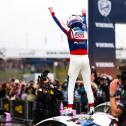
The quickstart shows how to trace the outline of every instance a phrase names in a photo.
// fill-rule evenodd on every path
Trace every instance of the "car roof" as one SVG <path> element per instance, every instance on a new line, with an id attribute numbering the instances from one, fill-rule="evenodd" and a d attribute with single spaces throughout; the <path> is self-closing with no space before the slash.
<path id="1" fill-rule="evenodd" d="M 36 124 L 36 126 L 40 126 L 38 125 L 48 121 L 55 121 L 60 122 L 68 126 L 82 126 L 80 122 L 79 124 L 79 119 L 85 117 L 86 117 L 86 115 L 83 114 L 84 115 L 78 114 L 80 115 L 72 116 L 58 116 L 46 119 Z M 88 116 L 89 116 L 88 114 L 87 117 Z"/>

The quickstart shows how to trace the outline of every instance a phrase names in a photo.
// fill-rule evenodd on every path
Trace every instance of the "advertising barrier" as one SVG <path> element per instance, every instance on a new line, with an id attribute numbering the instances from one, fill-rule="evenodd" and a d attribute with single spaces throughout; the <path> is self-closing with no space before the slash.
<path id="1" fill-rule="evenodd" d="M 89 3 L 89 54 L 91 66 L 95 66 L 98 71 L 100 72 L 104 72 L 113 76 L 115 76 L 116 65 L 115 62 L 116 58 L 115 35 L 115 24 L 118 23 L 125 23 L 126 21 L 126 12 L 125 14 L 126 7 L 125 0 L 91 0 Z"/>
<path id="2" fill-rule="evenodd" d="M 13 100 L 1 99 L 0 102 L 0 109 L 2 109 L 6 112 L 7 112 L 11 113 L 12 117 L 13 118 L 22 120 L 31 121 L 33 118 L 33 113 L 35 105 L 35 102 L 31 102 L 20 100 L 16 99 L 18 100 Z M 81 106 L 80 102 L 74 102 L 74 108 L 76 111 L 76 113 L 80 113 L 81 111 Z M 64 100 L 63 103 L 63 104 L 64 110 L 67 104 Z"/>

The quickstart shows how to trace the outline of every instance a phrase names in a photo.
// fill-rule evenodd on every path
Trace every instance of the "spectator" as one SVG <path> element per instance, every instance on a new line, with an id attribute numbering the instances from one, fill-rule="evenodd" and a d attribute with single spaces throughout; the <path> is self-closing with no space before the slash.
<path id="1" fill-rule="evenodd" d="M 34 87 L 34 82 L 31 80 L 30 80 L 27 86 L 29 87 L 25 87 L 27 88 L 23 91 L 25 92 L 21 92 L 25 95 L 23 95 L 24 97 L 24 99 L 25 97 L 27 101 L 35 101 L 36 97 L 35 93 L 36 89 Z"/>
<path id="2" fill-rule="evenodd" d="M 29 87 L 26 87 L 26 93 L 30 93 L 35 94 L 35 90 L 36 90 L 34 87 L 34 82 L 31 80 L 30 80 L 27 86 Z"/>
<path id="3" fill-rule="evenodd" d="M 62 85 L 62 91 L 64 99 L 64 100 L 67 104 L 67 81 L 64 81 Z"/>
<path id="4" fill-rule="evenodd" d="M 14 89 L 13 86 L 10 86 L 9 91 L 7 97 L 7 99 L 12 100 L 16 100 L 16 94 Z"/>
<path id="5" fill-rule="evenodd" d="M 5 98 L 6 97 L 6 93 L 5 86 L 7 84 L 3 84 L 0 80 L 0 99 Z"/>
<path id="6" fill-rule="evenodd" d="M 79 102 L 81 97 L 79 93 L 80 85 L 80 83 L 78 82 L 76 82 L 74 92 L 74 100 L 75 102 Z"/>
<path id="7" fill-rule="evenodd" d="M 99 82 L 97 94 L 96 101 L 96 105 L 99 104 L 100 104 L 109 100 L 109 85 L 107 79 L 107 77 L 105 76 L 101 76 Z"/>
<path id="8" fill-rule="evenodd" d="M 27 85 L 23 84 L 22 83 L 20 90 L 20 97 L 22 100 L 26 100 L 27 94 L 25 90 L 26 90 L 26 87 L 25 86 Z"/>
<path id="9" fill-rule="evenodd" d="M 35 124 L 41 120 L 51 117 L 55 116 L 59 116 L 60 114 L 60 105 L 58 100 L 62 100 L 63 98 L 63 96 L 61 90 L 54 86 L 54 84 L 50 83 L 48 76 L 47 78 L 48 72 L 46 71 L 40 76 L 39 76 L 38 80 L 39 88 L 37 92 L 36 104 L 34 112 L 34 115 L 33 124 Z"/>
<path id="10" fill-rule="evenodd" d="M 111 109 L 112 115 L 119 118 L 119 126 L 126 126 L 126 71 L 122 71 L 121 74 L 120 78 L 117 78 L 112 81 L 110 85 L 110 99 Z"/>
<path id="11" fill-rule="evenodd" d="M 78 91 L 80 95 L 81 111 L 81 112 L 85 112 L 84 113 L 88 112 L 88 102 L 87 95 L 85 89 L 83 85 L 84 85 L 83 82 L 80 82 L 79 89 Z"/>
<path id="12" fill-rule="evenodd" d="M 20 81 L 17 79 L 15 79 L 14 84 L 14 91 L 16 95 L 16 98 L 20 98 Z"/>
<path id="13" fill-rule="evenodd" d="M 93 92 L 94 96 L 94 100 L 96 100 L 98 88 L 98 86 L 95 82 L 96 78 L 96 74 L 93 72 L 91 72 L 91 85 Z"/>

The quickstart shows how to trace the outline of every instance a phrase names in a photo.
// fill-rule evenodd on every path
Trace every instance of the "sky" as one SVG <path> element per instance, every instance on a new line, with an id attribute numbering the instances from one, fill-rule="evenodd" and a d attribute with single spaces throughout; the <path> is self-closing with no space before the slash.
<path id="1" fill-rule="evenodd" d="M 126 34 L 125 36 L 126 30 L 126 24 L 116 24 L 115 27 L 115 35 L 116 47 L 121 48 L 125 48 L 126 50 L 126 44 L 125 39 L 126 41 Z"/>
<path id="2" fill-rule="evenodd" d="M 53 7 L 59 20 L 66 24 L 67 20 L 71 14 L 81 14 L 81 10 L 84 8 L 87 9 L 87 0 L 0 0 L 0 48 L 17 48 L 32 49 L 57 48 L 68 49 L 68 47 L 66 37 L 55 23 L 52 18 L 49 12 L 48 7 Z"/>
<path id="3" fill-rule="evenodd" d="M 71 14 L 81 14 L 81 11 L 84 7 L 88 12 L 88 0 L 0 0 L 0 49 L 3 48 L 10 48 L 17 49 L 21 48 L 25 50 L 31 49 L 35 49 L 46 50 L 44 49 L 51 50 L 56 50 L 60 49 L 61 50 L 67 50 L 68 52 L 68 45 L 66 36 L 59 28 L 55 23 L 52 18 L 49 12 L 48 7 L 53 7 L 59 20 L 66 24 L 67 20 Z M 121 24 L 123 25 L 116 25 L 116 33 L 115 31 L 116 37 L 116 47 L 125 47 L 126 49 L 126 45 L 124 41 L 126 39 L 124 34 L 126 33 L 126 25 Z"/>

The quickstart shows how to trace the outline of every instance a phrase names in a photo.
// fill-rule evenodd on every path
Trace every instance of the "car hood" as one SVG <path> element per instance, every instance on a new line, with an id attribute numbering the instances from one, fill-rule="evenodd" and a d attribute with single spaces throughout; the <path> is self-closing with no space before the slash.
<path id="1" fill-rule="evenodd" d="M 109 126 L 111 122 L 112 119 L 118 120 L 112 116 L 109 114 L 108 114 L 101 112 L 96 112 L 98 113 L 94 113 L 93 115 L 83 114 L 81 114 L 73 116 L 59 116 L 46 119 L 38 123 L 36 126 L 40 124 L 45 121 L 52 120 L 66 124 L 68 126 L 82 126 L 94 124 L 94 126 L 96 125 L 99 126 Z"/>

